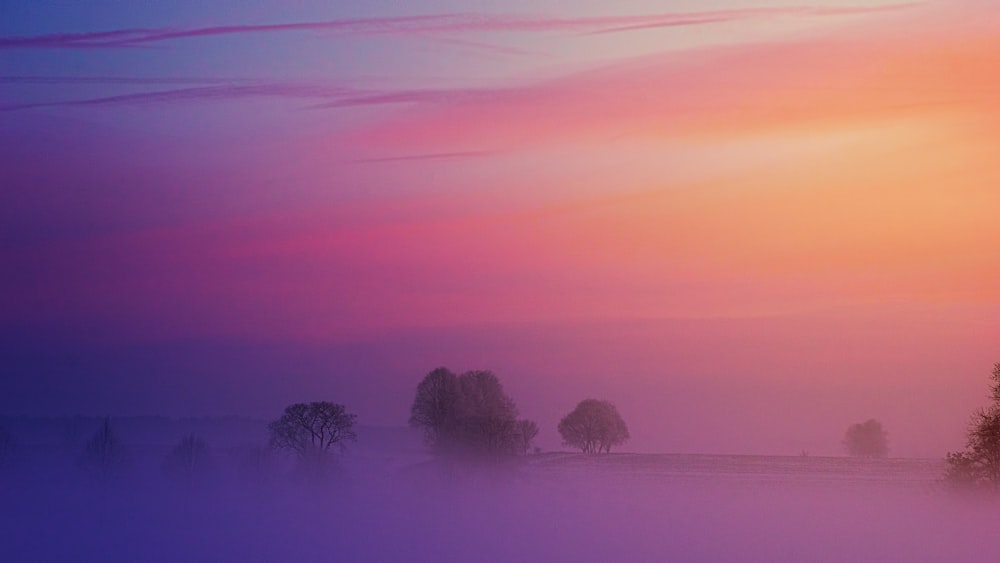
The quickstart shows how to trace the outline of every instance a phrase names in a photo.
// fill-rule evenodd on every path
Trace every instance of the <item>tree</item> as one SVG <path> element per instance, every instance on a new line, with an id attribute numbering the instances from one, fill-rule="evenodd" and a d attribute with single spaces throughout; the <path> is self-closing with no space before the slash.
<path id="1" fill-rule="evenodd" d="M 125 462 L 125 450 L 113 429 L 109 417 L 105 417 L 97 430 L 84 446 L 83 463 L 103 478 L 109 478 L 121 470 Z"/>
<path id="2" fill-rule="evenodd" d="M 533 420 L 517 420 L 517 453 L 522 455 L 527 453 L 539 432 L 539 428 Z"/>
<path id="3" fill-rule="evenodd" d="M 957 488 L 1000 488 L 1000 363 L 996 363 L 991 374 L 992 382 L 990 396 L 992 403 L 987 407 L 976 410 L 971 417 L 967 434 L 966 450 L 962 452 L 946 453 L 947 468 L 944 481 Z"/>
<path id="4" fill-rule="evenodd" d="M 994 405 L 1000 405 L 1000 362 L 994 364 L 991 374 L 991 379 L 992 383 L 991 388 L 991 398 Z"/>
<path id="5" fill-rule="evenodd" d="M 457 432 L 462 448 L 468 453 L 472 453 L 482 457 L 495 457 L 516 453 L 520 446 L 520 438 L 517 420 L 518 411 L 515 403 L 504 391 L 499 379 L 490 371 L 468 371 L 459 376 L 458 380 L 460 392 L 459 416 Z"/>
<path id="6" fill-rule="evenodd" d="M 457 376 L 447 368 L 441 367 L 429 372 L 418 385 L 412 406 L 409 421 L 411 427 L 423 429 L 426 444 L 438 451 L 446 450 L 456 442 L 461 408 L 461 392 Z"/>
<path id="7" fill-rule="evenodd" d="M 864 422 L 850 425 L 846 431 L 843 443 L 849 454 L 854 457 L 875 458 L 885 458 L 889 453 L 887 435 L 880 422 L 874 419 L 870 419 Z"/>
<path id="8" fill-rule="evenodd" d="M 293 452 L 301 462 L 318 467 L 325 465 L 335 447 L 343 451 L 347 441 L 356 441 L 357 437 L 354 428 L 357 416 L 347 412 L 343 405 L 328 402 L 295 403 L 286 407 L 282 416 L 268 425 L 271 448 Z"/>
<path id="9" fill-rule="evenodd" d="M 610 453 L 611 447 L 625 443 L 630 437 L 627 426 L 614 404 L 604 400 L 586 399 L 578 404 L 575 409 L 563 418 L 558 425 L 558 430 L 565 445 L 581 449 L 585 453 Z"/>
<path id="10" fill-rule="evenodd" d="M 411 409 L 410 425 L 423 430 L 426 442 L 438 455 L 468 455 L 485 458 L 498 458 L 526 453 L 538 432 L 537 425 L 531 421 L 518 419 L 518 410 L 514 401 L 505 392 L 498 378 L 492 372 L 483 370 L 466 372 L 458 376 L 443 366 L 428 373 L 418 385 Z"/>
<path id="11" fill-rule="evenodd" d="M 191 433 L 183 437 L 174 447 L 164 461 L 163 469 L 167 476 L 189 486 L 193 484 L 199 478 L 204 476 L 208 468 L 209 460 L 209 449 L 205 441 L 198 434 Z"/>

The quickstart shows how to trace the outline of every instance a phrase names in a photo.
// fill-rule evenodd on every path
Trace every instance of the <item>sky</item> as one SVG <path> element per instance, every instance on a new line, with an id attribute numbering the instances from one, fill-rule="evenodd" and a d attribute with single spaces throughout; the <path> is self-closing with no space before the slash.
<path id="1" fill-rule="evenodd" d="M 969 413 L 983 402 L 1000 335 L 1000 167 L 1000 15 L 987 0 L 908 2 L 737 0 L 643 2 L 418 2 L 40 3 L 0 2 L 0 413 L 51 416 L 74 414 L 274 417 L 290 402 L 327 399 L 346 404 L 364 425 L 404 425 L 416 382 L 434 367 L 495 370 L 526 416 L 540 422 L 542 447 L 560 448 L 554 424 L 584 397 L 613 400 L 631 427 L 633 451 L 839 455 L 845 427 L 874 416 L 887 428 L 893 455 L 937 457 L 961 448 Z"/>

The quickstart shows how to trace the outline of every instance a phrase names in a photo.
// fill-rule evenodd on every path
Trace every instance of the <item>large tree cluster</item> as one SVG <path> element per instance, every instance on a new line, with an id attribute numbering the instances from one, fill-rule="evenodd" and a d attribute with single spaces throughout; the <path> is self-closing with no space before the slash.
<path id="1" fill-rule="evenodd" d="M 529 420 L 519 419 L 517 405 L 505 392 L 497 376 L 489 371 L 469 371 L 458 375 L 443 367 L 429 372 L 418 385 L 411 409 L 410 425 L 423 430 L 426 442 L 439 454 L 495 458 L 526 453 L 538 432 L 537 424 Z"/>

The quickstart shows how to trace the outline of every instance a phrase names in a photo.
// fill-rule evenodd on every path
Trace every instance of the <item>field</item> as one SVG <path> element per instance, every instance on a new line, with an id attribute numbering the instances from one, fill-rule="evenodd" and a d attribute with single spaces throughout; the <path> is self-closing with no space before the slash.
<path id="1" fill-rule="evenodd" d="M 534 473 L 552 476 L 584 476 L 692 484 L 707 483 L 734 485 L 794 487 L 799 486 L 841 486 L 849 489 L 868 488 L 896 488 L 918 490 L 933 490 L 944 471 L 943 460 L 909 459 L 871 459 L 840 457 L 720 455 L 682 454 L 620 454 L 600 456 L 585 456 L 572 453 L 549 453 L 532 456 L 529 463 Z"/>
<path id="2" fill-rule="evenodd" d="M 443 465 L 412 452 L 360 451 L 347 455 L 337 475 L 320 484 L 301 477 L 286 463 L 250 474 L 236 464 L 236 452 L 216 452 L 215 470 L 199 482 L 183 486 L 166 480 L 153 462 L 162 452 L 151 448 L 135 451 L 131 472 L 105 482 L 84 475 L 75 464 L 58 464 L 55 450 L 33 452 L 35 465 L 50 455 L 45 467 L 23 467 L 5 474 L 0 497 L 5 508 L 0 526 L 0 559 L 7 561 L 853 561 L 994 561 L 988 546 L 1000 518 L 993 502 L 952 495 L 938 484 L 943 464 L 938 460 L 649 454 L 591 456 L 569 453 L 540 453 L 513 467 L 495 468 Z"/>

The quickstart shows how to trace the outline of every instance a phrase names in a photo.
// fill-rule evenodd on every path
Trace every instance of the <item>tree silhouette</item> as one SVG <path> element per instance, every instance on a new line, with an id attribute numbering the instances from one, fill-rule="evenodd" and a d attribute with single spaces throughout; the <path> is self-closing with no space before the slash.
<path id="1" fill-rule="evenodd" d="M 887 434 L 884 430 L 881 423 L 874 419 L 870 419 L 864 422 L 850 425 L 846 431 L 843 443 L 849 454 L 854 457 L 877 458 L 885 458 L 888 454 Z"/>
<path id="2" fill-rule="evenodd" d="M 516 452 L 520 445 L 520 438 L 517 433 L 517 408 L 514 402 L 504 391 L 497 377 L 489 371 L 471 371 L 462 374 L 458 379 L 461 394 L 460 409 L 461 416 L 458 431 L 463 445 L 467 452 L 487 457 L 500 456 Z"/>
<path id="3" fill-rule="evenodd" d="M 94 471 L 102 478 L 109 478 L 121 470 L 125 462 L 125 450 L 113 429 L 109 417 L 105 417 L 97 430 L 84 446 L 83 463 Z"/>
<path id="4" fill-rule="evenodd" d="M 538 432 L 537 425 L 531 421 L 518 419 L 518 410 L 514 401 L 505 392 L 498 378 L 492 372 L 483 370 L 466 372 L 458 376 L 446 368 L 439 368 L 428 373 L 418 385 L 411 409 L 410 426 L 424 430 L 425 440 L 435 453 L 442 455 L 460 455 L 494 459 L 526 453 Z"/>
<path id="5" fill-rule="evenodd" d="M 461 415 L 461 392 L 457 376 L 447 368 L 441 367 L 429 372 L 418 385 L 412 406 L 409 421 L 411 427 L 423 429 L 426 443 L 437 451 L 442 452 L 455 445 L 458 440 L 458 433 Z"/>
<path id="6" fill-rule="evenodd" d="M 611 447 L 625 443 L 630 437 L 627 427 L 616 407 L 611 403 L 605 400 L 585 399 L 578 404 L 575 409 L 563 418 L 558 425 L 558 430 L 565 445 L 581 449 L 585 453 L 610 453 Z"/>
<path id="7" fill-rule="evenodd" d="M 959 488 L 1000 488 L 1000 363 L 995 363 L 991 375 L 992 382 L 990 396 L 992 403 L 987 407 L 979 409 L 973 413 L 967 434 L 966 450 L 962 452 L 949 452 L 946 456 L 947 468 L 944 480 L 949 484 Z"/>
<path id="8" fill-rule="evenodd" d="M 349 413 L 343 405 L 330 402 L 295 403 L 286 407 L 282 416 L 268 425 L 270 436 L 270 444 L 272 448 L 293 452 L 303 464 L 319 469 L 324 468 L 334 448 L 342 450 L 346 449 L 346 442 L 358 440 L 354 429 L 357 416 Z"/>
<path id="9" fill-rule="evenodd" d="M 517 453 L 522 454 L 526 454 L 530 449 L 532 444 L 539 433 L 539 429 L 537 425 L 534 421 L 521 419 L 517 421 L 517 427 L 516 429 L 518 441 L 517 446 Z"/>
<path id="10" fill-rule="evenodd" d="M 163 468 L 168 477 L 176 480 L 187 486 L 193 485 L 195 481 L 204 476 L 208 468 L 209 458 L 209 449 L 205 441 L 198 435 L 191 433 L 183 437 L 174 447 L 164 460 Z"/>

